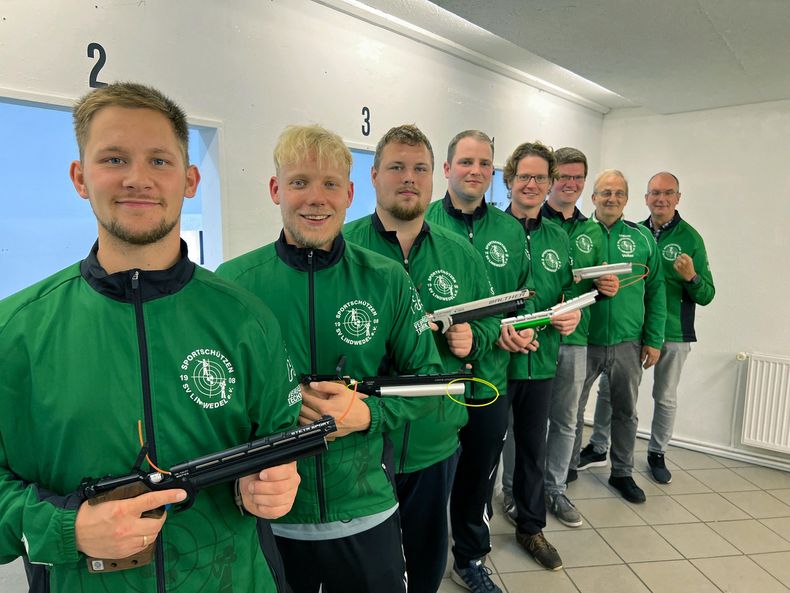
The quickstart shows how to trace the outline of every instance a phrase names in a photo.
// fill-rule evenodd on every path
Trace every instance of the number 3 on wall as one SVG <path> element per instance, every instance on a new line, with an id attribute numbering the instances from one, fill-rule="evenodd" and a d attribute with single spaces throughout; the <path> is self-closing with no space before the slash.
<path id="1" fill-rule="evenodd" d="M 362 109 L 361 113 L 363 117 L 363 123 L 361 127 L 362 134 L 365 136 L 369 136 L 371 131 L 370 120 L 370 110 L 366 105 Z"/>
<path id="2" fill-rule="evenodd" d="M 93 88 L 99 88 L 106 87 L 107 83 L 102 82 L 98 80 L 98 74 L 103 67 L 106 61 L 106 52 L 102 45 L 95 42 L 90 42 L 87 47 L 87 55 L 89 58 L 93 58 L 96 51 L 98 54 L 98 58 L 95 65 L 91 70 L 89 78 L 89 86 Z"/>

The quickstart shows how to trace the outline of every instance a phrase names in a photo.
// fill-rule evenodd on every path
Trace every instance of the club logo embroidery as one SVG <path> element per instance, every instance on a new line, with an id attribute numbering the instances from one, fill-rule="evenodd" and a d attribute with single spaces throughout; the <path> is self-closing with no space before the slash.
<path id="1" fill-rule="evenodd" d="M 576 247 L 583 253 L 587 254 L 591 253 L 593 247 L 593 243 L 590 237 L 586 234 L 582 234 L 575 238 Z"/>
<path id="2" fill-rule="evenodd" d="M 485 257 L 489 264 L 496 267 L 503 267 L 507 264 L 509 256 L 506 248 L 503 243 L 494 240 L 489 242 L 485 247 L 484 254 L 485 252 Z"/>
<path id="3" fill-rule="evenodd" d="M 633 257 L 636 248 L 635 244 L 633 240 L 630 236 L 624 235 L 618 238 L 616 245 L 621 254 L 625 257 Z"/>
<path id="4" fill-rule="evenodd" d="M 221 351 L 213 349 L 196 349 L 186 356 L 181 365 L 182 374 L 180 376 L 183 391 L 191 400 L 204 409 L 214 409 L 222 407 L 230 402 L 234 392 L 236 380 L 234 365 Z"/>
<path id="5" fill-rule="evenodd" d="M 559 256 L 555 250 L 551 249 L 547 249 L 542 253 L 541 258 L 541 262 L 543 266 L 547 271 L 555 273 L 561 268 L 561 261 Z"/>
<path id="6" fill-rule="evenodd" d="M 663 247 L 662 251 L 662 255 L 665 260 L 672 262 L 682 253 L 682 249 L 679 245 L 675 243 L 671 243 Z"/>
<path id="7" fill-rule="evenodd" d="M 456 298 L 459 289 L 457 281 L 452 274 L 444 270 L 440 269 L 433 272 L 428 276 L 427 283 L 427 287 L 430 294 L 435 298 L 444 301 L 450 301 Z"/>
<path id="8" fill-rule="evenodd" d="M 288 394 L 287 400 L 289 407 L 302 401 L 301 385 L 297 384 Z M 293 382 L 296 378 L 296 372 L 291 362 L 290 358 L 286 358 L 286 367 L 288 379 L 289 382 Z M 283 348 L 285 348 L 285 344 L 283 342 Z"/>
<path id="9" fill-rule="evenodd" d="M 378 329 L 379 319 L 375 308 L 365 300 L 354 300 L 346 303 L 337 312 L 335 318 L 335 331 L 342 341 L 348 344 L 357 346 L 368 343 L 373 337 Z"/>

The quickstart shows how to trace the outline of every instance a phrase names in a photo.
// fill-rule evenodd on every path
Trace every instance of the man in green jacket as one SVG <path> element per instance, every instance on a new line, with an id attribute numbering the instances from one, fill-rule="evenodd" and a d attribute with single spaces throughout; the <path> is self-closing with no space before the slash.
<path id="1" fill-rule="evenodd" d="M 649 228 L 657 242 L 664 273 L 668 308 L 664 343 L 659 361 L 655 366 L 653 388 L 654 409 L 647 460 L 653 477 L 659 483 L 671 483 L 671 474 L 664 461 L 664 452 L 672 436 L 677 404 L 677 390 L 683 366 L 696 336 L 694 325 L 696 304 L 705 306 L 714 299 L 715 289 L 704 243 L 699 233 L 681 217 L 676 209 L 681 197 L 678 178 L 670 172 L 659 172 L 649 179 L 645 200 L 651 216 L 642 223 Z"/>
<path id="2" fill-rule="evenodd" d="M 513 354 L 509 365 L 508 396 L 512 405 L 514 454 L 512 495 L 515 505 L 516 540 L 541 565 L 548 569 L 557 570 L 562 567 L 562 561 L 556 549 L 546 539 L 543 532 L 546 522 L 546 506 L 544 484 L 546 433 L 561 335 L 569 335 L 574 331 L 581 317 L 579 310 L 552 317 L 551 323 L 538 331 L 539 348 L 533 352 Z M 570 297 L 572 292 L 571 258 L 568 236 L 559 225 L 545 219 L 540 211 L 556 174 L 554 152 L 538 141 L 519 145 L 507 160 L 503 171 L 504 179 L 509 191 L 510 205 L 506 211 L 520 223 L 526 238 L 531 280 L 536 289 L 535 310 L 545 310 Z"/>
<path id="3" fill-rule="evenodd" d="M 117 83 L 87 94 L 73 109 L 80 159 L 71 164 L 71 179 L 79 195 L 90 203 L 98 223 L 98 240 L 86 259 L 0 302 L 0 350 L 4 379 L 0 385 L 0 562 L 25 556 L 32 592 L 181 591 L 229 590 L 268 593 L 286 590 L 270 528 L 247 513 L 266 518 L 280 517 L 290 509 L 299 481 L 295 463 L 269 469 L 231 484 L 205 488 L 186 512 L 149 518 L 142 513 L 184 500 L 184 490 L 148 492 L 132 498 L 89 504 L 78 487 L 83 478 L 130 474 L 136 462 L 150 472 L 237 445 L 295 425 L 300 395 L 275 317 L 257 299 L 190 262 L 178 232 L 183 198 L 194 196 L 201 176 L 188 161 L 186 116 L 176 104 L 155 89 L 132 83 Z M 151 564 L 115 572 L 89 573 L 86 557 L 108 560 L 125 559 L 151 546 L 156 545 Z M 147 461 L 137 457 L 143 440 L 147 447 Z"/>
<path id="4" fill-rule="evenodd" d="M 611 449 L 612 465 L 609 483 L 629 502 L 640 503 L 645 501 L 645 494 L 632 478 L 634 449 L 637 426 L 636 402 L 643 369 L 649 368 L 658 362 L 663 344 L 666 319 L 666 294 L 660 257 L 653 235 L 644 226 L 622 219 L 622 213 L 628 199 L 628 183 L 619 170 L 609 169 L 598 175 L 592 197 L 596 219 L 604 232 L 606 247 L 605 257 L 608 263 L 627 262 L 633 264 L 637 279 L 623 280 L 616 297 L 601 300 L 592 306 L 589 335 L 587 373 L 580 402 L 576 441 L 580 445 L 584 411 L 592 383 L 603 374 L 610 394 L 611 410 Z M 606 449 L 599 450 L 599 441 L 593 440 L 580 454 L 579 469 L 606 462 Z M 605 427 L 608 408 L 604 403 L 600 410 L 596 407 L 596 425 Z"/>
<path id="5" fill-rule="evenodd" d="M 437 225 L 430 226 L 424 220 L 424 213 L 432 197 L 434 155 L 429 139 L 414 125 L 403 125 L 390 129 L 377 144 L 371 176 L 376 193 L 376 207 L 373 214 L 346 225 L 343 232 L 347 240 L 377 252 L 403 265 L 417 288 L 425 310 L 431 311 L 493 296 L 482 258 L 468 242 Z M 435 413 L 412 422 L 389 435 L 394 442 L 396 466 L 396 481 L 410 593 L 437 593 L 446 568 L 448 533 L 446 509 L 458 457 L 459 429 L 468 422 L 462 396 L 455 400 L 445 397 Z M 500 332 L 498 316 L 466 323 L 453 324 L 444 334 L 432 323 L 433 334 L 446 373 L 453 373 L 482 359 L 494 346 Z"/>
<path id="6" fill-rule="evenodd" d="M 340 231 L 353 196 L 353 185 L 349 179 L 352 155 L 339 136 L 319 126 L 289 126 L 281 135 L 274 152 L 275 174 L 270 181 L 270 196 L 281 209 L 283 228 L 279 240 L 223 264 L 217 272 L 260 296 L 280 320 L 297 374 L 308 375 L 348 374 L 355 379 L 383 374 L 436 374 L 443 368 L 419 297 L 402 265 L 371 251 L 345 241 Z M 302 480 L 292 511 L 273 526 L 285 565 L 287 581 L 296 593 L 317 593 L 320 586 L 325 593 L 369 593 L 406 591 L 406 578 L 389 442 L 384 433 L 396 431 L 410 421 L 435 413 L 442 397 L 362 397 L 337 382 L 313 381 L 304 389 L 300 422 L 310 422 L 325 414 L 335 417 L 339 430 L 325 455 L 297 464 Z"/>
<path id="7" fill-rule="evenodd" d="M 570 527 L 579 527 L 582 523 L 581 515 L 566 495 L 567 483 L 574 479 L 576 470 L 569 470 L 574 446 L 579 399 L 586 374 L 587 344 L 590 310 L 583 309 L 579 324 L 573 333 L 563 337 L 559 349 L 556 375 L 553 381 L 546 448 L 545 492 L 548 509 L 564 524 Z M 576 148 L 564 147 L 555 151 L 557 176 L 541 209 L 542 219 L 557 223 L 568 234 L 573 268 L 601 265 L 605 261 L 603 232 L 598 224 L 581 213 L 576 204 L 584 188 L 588 169 L 586 155 Z M 616 295 L 619 284 L 618 276 L 607 275 L 594 280 L 584 280 L 574 283 L 570 297 L 575 297 L 594 289 L 609 297 Z"/>
<path id="8" fill-rule="evenodd" d="M 501 334 L 497 345 L 475 365 L 475 374 L 496 386 L 501 396 L 496 398 L 489 388 L 476 384 L 467 399 L 477 407 L 469 407 L 469 422 L 460 431 L 461 451 L 450 499 L 450 516 L 454 543 L 453 550 L 454 561 L 452 579 L 468 589 L 500 593 L 499 587 L 490 580 L 490 571 L 483 562 L 490 549 L 489 518 L 493 511 L 490 506 L 496 472 L 508 421 L 507 372 L 510 353 L 501 340 L 504 334 L 519 351 L 525 352 L 536 347 L 531 329 L 515 332 L 510 328 Z M 431 225 L 442 226 L 471 244 L 484 258 L 487 273 L 495 294 L 510 292 L 527 286 L 529 267 L 523 230 L 512 217 L 486 204 L 485 198 L 493 173 L 493 141 L 480 130 L 466 130 L 456 135 L 450 142 L 443 169 L 449 186 L 444 198 L 430 203 L 425 218 Z"/>

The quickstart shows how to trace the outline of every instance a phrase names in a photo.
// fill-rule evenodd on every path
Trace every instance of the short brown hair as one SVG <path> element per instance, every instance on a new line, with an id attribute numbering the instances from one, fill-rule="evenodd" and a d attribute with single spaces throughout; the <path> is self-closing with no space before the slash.
<path id="1" fill-rule="evenodd" d="M 522 159 L 528 156 L 536 156 L 547 161 L 548 165 L 548 174 L 552 181 L 556 178 L 556 162 L 553 150 L 539 141 L 523 143 L 517 147 L 514 151 L 508 158 L 503 171 L 503 176 L 506 186 L 510 188 L 515 177 L 518 164 Z"/>
<path id="2" fill-rule="evenodd" d="M 75 133 L 81 160 L 83 156 L 89 133 L 90 123 L 97 112 L 106 107 L 118 107 L 134 109 L 150 109 L 161 113 L 171 122 L 175 136 L 181 150 L 185 167 L 189 165 L 188 146 L 188 126 L 185 112 L 172 100 L 156 89 L 142 84 L 131 82 L 116 82 L 102 88 L 96 89 L 82 97 L 76 104 L 73 110 L 73 118 Z"/>
<path id="3" fill-rule="evenodd" d="M 587 177 L 588 173 L 588 164 L 585 153 L 573 147 L 564 147 L 555 151 L 554 153 L 556 161 L 556 166 L 567 164 L 580 163 L 584 164 L 584 176 Z"/>
<path id="4" fill-rule="evenodd" d="M 316 124 L 309 125 L 291 125 L 286 127 L 279 137 L 274 152 L 274 165 L 278 174 L 281 167 L 286 164 L 296 164 L 313 157 L 320 165 L 334 165 L 345 170 L 348 177 L 352 163 L 352 155 L 340 136 L 333 132 Z"/>
<path id="5" fill-rule="evenodd" d="M 494 144 L 491 138 L 483 132 L 479 130 L 466 130 L 457 134 L 450 142 L 448 146 L 447 159 L 448 164 L 452 164 L 457 145 L 462 139 L 470 137 L 478 141 L 486 143 L 490 146 L 493 159 L 494 151 Z"/>
<path id="6" fill-rule="evenodd" d="M 425 145 L 431 157 L 431 167 L 434 168 L 434 153 L 430 142 L 424 134 L 416 125 L 410 124 L 404 124 L 390 129 L 379 141 L 376 147 L 373 166 L 377 172 L 381 163 L 381 155 L 384 149 L 388 144 L 393 143 L 405 144 L 411 146 Z"/>

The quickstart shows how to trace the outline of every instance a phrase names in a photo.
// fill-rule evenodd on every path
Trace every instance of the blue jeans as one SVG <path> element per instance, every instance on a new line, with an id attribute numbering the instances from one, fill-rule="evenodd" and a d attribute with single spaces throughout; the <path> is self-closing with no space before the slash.
<path id="1" fill-rule="evenodd" d="M 665 342 L 662 348 L 660 358 L 654 369 L 654 380 L 652 392 L 654 407 L 648 451 L 654 453 L 663 453 L 672 437 L 677 406 L 677 390 L 684 364 L 691 349 L 691 344 L 687 342 Z M 608 385 L 602 376 L 599 388 L 593 431 L 591 441 L 596 452 L 605 452 L 609 445 L 609 431 L 611 416 Z"/>
<path id="2" fill-rule="evenodd" d="M 584 384 L 586 373 L 587 347 L 578 345 L 564 345 L 560 345 L 556 377 L 553 382 L 547 439 L 546 468 L 544 479 L 546 495 L 550 500 L 566 492 L 566 479 L 574 448 L 579 401 Z"/>
<path id="3" fill-rule="evenodd" d="M 611 433 L 611 475 L 617 477 L 631 476 L 633 468 L 633 456 L 638 420 L 636 404 L 642 373 L 640 357 L 641 351 L 641 343 L 635 341 L 609 346 L 589 345 L 587 349 L 587 372 L 579 404 L 574 456 L 570 466 L 574 468 L 578 466 L 584 420 L 584 412 L 592 384 L 600 375 L 599 398 L 596 404 L 594 433 L 591 441 L 597 453 L 606 452 Z"/>

